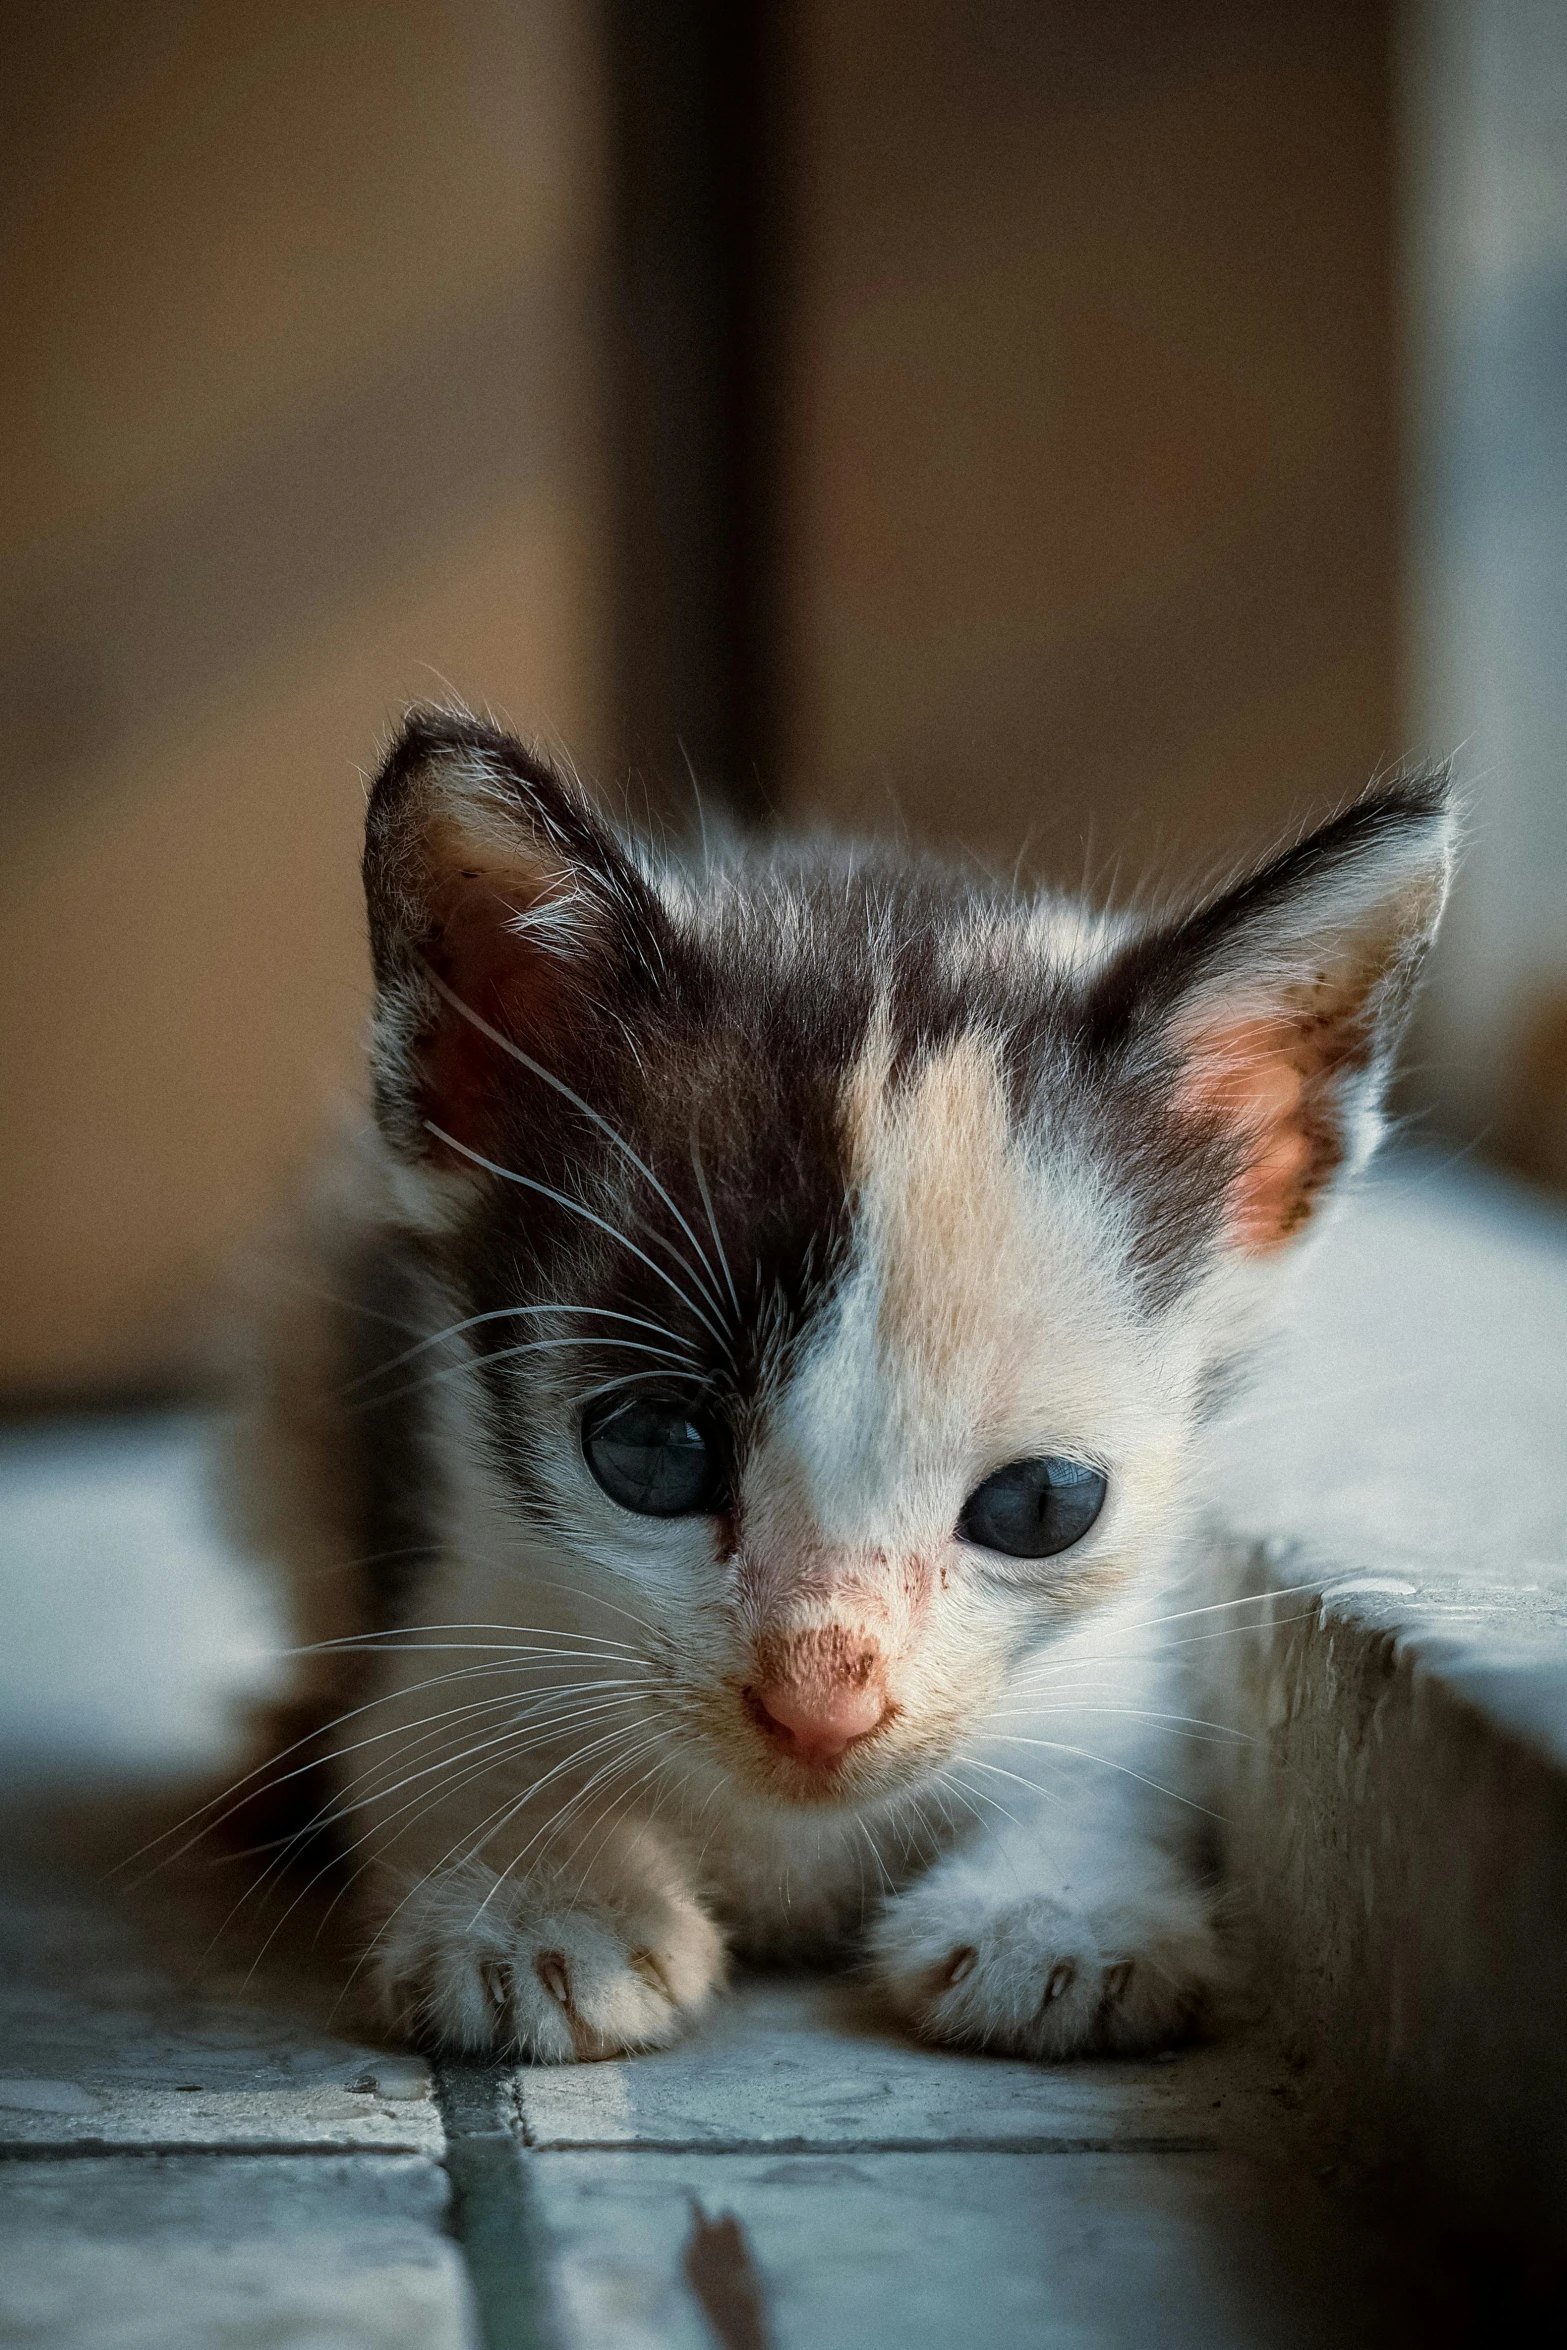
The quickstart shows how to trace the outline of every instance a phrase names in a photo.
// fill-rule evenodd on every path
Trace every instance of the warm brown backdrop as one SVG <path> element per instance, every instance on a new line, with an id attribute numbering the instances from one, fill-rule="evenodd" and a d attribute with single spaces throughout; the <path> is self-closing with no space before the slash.
<path id="1" fill-rule="evenodd" d="M 5 1253 L 0 1382 L 23 1391 L 157 1380 L 189 1362 L 213 1274 L 308 1157 L 329 1100 L 352 1074 L 365 993 L 356 867 L 363 769 L 400 702 L 453 685 L 600 757 L 605 666 L 594 302 L 601 239 L 595 23 L 580 7 L 410 0 L 76 0 L 28 13 L 7 100 L 3 400 L 7 492 L 0 533 L 8 730 L 2 795 L 0 1245 Z"/>
<path id="2" fill-rule="evenodd" d="M 973 839 L 1010 859 L 1026 836 L 1045 865 L 1064 874 L 1189 872 L 1350 790 L 1405 746 L 1398 673 L 1391 74 L 1383 8 L 1315 0 L 1290 5 L 1034 5 L 1032 0 L 809 0 L 793 585 L 798 632 L 793 781 L 804 805 Z"/>
<path id="3" fill-rule="evenodd" d="M 364 995 L 355 865 L 362 768 L 399 701 L 450 684 L 567 743 L 601 774 L 617 737 L 605 429 L 604 39 L 590 0 L 76 0 L 7 34 L 4 224 L 3 780 L 0 1382 L 13 1393 L 134 1385 L 186 1367 L 214 1273 L 303 1163 L 352 1064 Z M 790 73 L 783 423 L 782 738 L 769 788 L 786 809 L 952 837 L 1065 875 L 1187 873 L 1346 791 L 1405 742 L 1398 678 L 1392 171 L 1386 11 L 1378 4 L 795 0 L 781 20 Z"/>

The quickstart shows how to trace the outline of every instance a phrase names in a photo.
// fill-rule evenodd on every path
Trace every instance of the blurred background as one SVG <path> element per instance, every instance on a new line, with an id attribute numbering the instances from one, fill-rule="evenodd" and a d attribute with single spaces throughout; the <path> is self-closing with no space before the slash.
<path id="1" fill-rule="evenodd" d="M 0 1393 L 17 1403 L 175 1391 L 193 1377 L 222 1268 L 305 1167 L 355 1066 L 366 985 L 356 865 L 366 769 L 404 701 L 456 692 L 570 756 L 615 805 L 683 821 L 693 776 L 742 818 L 901 828 L 1095 890 L 1202 882 L 1409 754 L 1454 754 L 1472 804 L 1466 873 L 1406 1083 L 1424 1131 L 1567 1184 L 1567 9 L 1553 0 L 662 0 L 59 0 L 4 10 L 0 300 L 0 968 Z"/>

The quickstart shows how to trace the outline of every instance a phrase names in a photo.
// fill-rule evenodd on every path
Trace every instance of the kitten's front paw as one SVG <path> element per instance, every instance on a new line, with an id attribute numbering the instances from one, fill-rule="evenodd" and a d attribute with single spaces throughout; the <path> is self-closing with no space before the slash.
<path id="1" fill-rule="evenodd" d="M 681 2036 L 723 1978 L 724 1952 L 717 1930 L 691 1897 L 663 1892 L 599 1902 L 577 1884 L 569 1892 L 545 1876 L 506 1880 L 484 1868 L 436 1876 L 399 1903 L 377 1935 L 371 1951 L 385 2013 L 395 2029 L 412 2039 L 478 2053 L 513 2054 L 542 2062 L 589 2060 L 665 2046 Z"/>
<path id="2" fill-rule="evenodd" d="M 1046 1894 L 963 1900 L 951 1886 L 919 1888 L 889 1905 L 876 1932 L 872 1953 L 876 1976 L 899 2015 L 925 2038 L 1049 2060 L 1100 2052 L 1131 2052 L 1163 2047 L 1191 2032 L 1221 1977 L 1222 1965 L 1214 1929 L 1201 1894 L 1182 1885 L 1100 1907 Z"/>

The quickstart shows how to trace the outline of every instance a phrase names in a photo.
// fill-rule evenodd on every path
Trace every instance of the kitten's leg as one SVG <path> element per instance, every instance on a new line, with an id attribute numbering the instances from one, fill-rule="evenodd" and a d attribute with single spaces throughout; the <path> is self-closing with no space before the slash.
<path id="1" fill-rule="evenodd" d="M 506 1847 L 487 1846 L 482 1861 L 451 1860 L 452 1845 L 423 1839 L 431 1860 L 422 1872 L 411 1854 L 371 1866 L 368 1904 L 373 1925 L 368 1956 L 388 2023 L 408 2038 L 478 2053 L 513 2053 L 546 2063 L 598 2058 L 667 2045 L 688 2029 L 724 1976 L 724 1946 L 673 1851 L 654 1830 L 641 1824 L 592 1825 L 577 1850 L 541 1860 L 525 1823 L 511 1823 Z"/>
<path id="2" fill-rule="evenodd" d="M 1222 1980 L 1224 1965 L 1209 1895 L 1189 1861 L 1158 1832 L 1169 1825 L 1135 1789 L 1077 1792 L 1060 1807 L 1039 1804 L 938 1864 L 921 1882 L 888 1904 L 872 1936 L 873 1970 L 896 2010 L 925 2037 L 1046 2059 L 1163 2047 L 1189 2030 Z"/>

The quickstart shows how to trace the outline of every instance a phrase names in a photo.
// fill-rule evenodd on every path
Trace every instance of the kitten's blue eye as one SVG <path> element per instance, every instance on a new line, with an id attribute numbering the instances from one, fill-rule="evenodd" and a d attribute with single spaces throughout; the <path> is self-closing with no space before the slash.
<path id="1" fill-rule="evenodd" d="M 957 1526 L 961 1537 L 980 1547 L 1015 1557 L 1044 1558 L 1068 1549 L 1086 1534 L 1102 1510 L 1107 1488 L 1105 1475 L 1085 1463 L 1057 1455 L 1011 1462 L 982 1483 L 966 1501 Z"/>
<path id="2" fill-rule="evenodd" d="M 645 1398 L 590 1411 L 583 1424 L 582 1444 L 585 1460 L 598 1485 L 621 1507 L 641 1515 L 667 1517 L 710 1512 L 724 1506 L 724 1450 L 717 1431 L 678 1402 Z"/>

